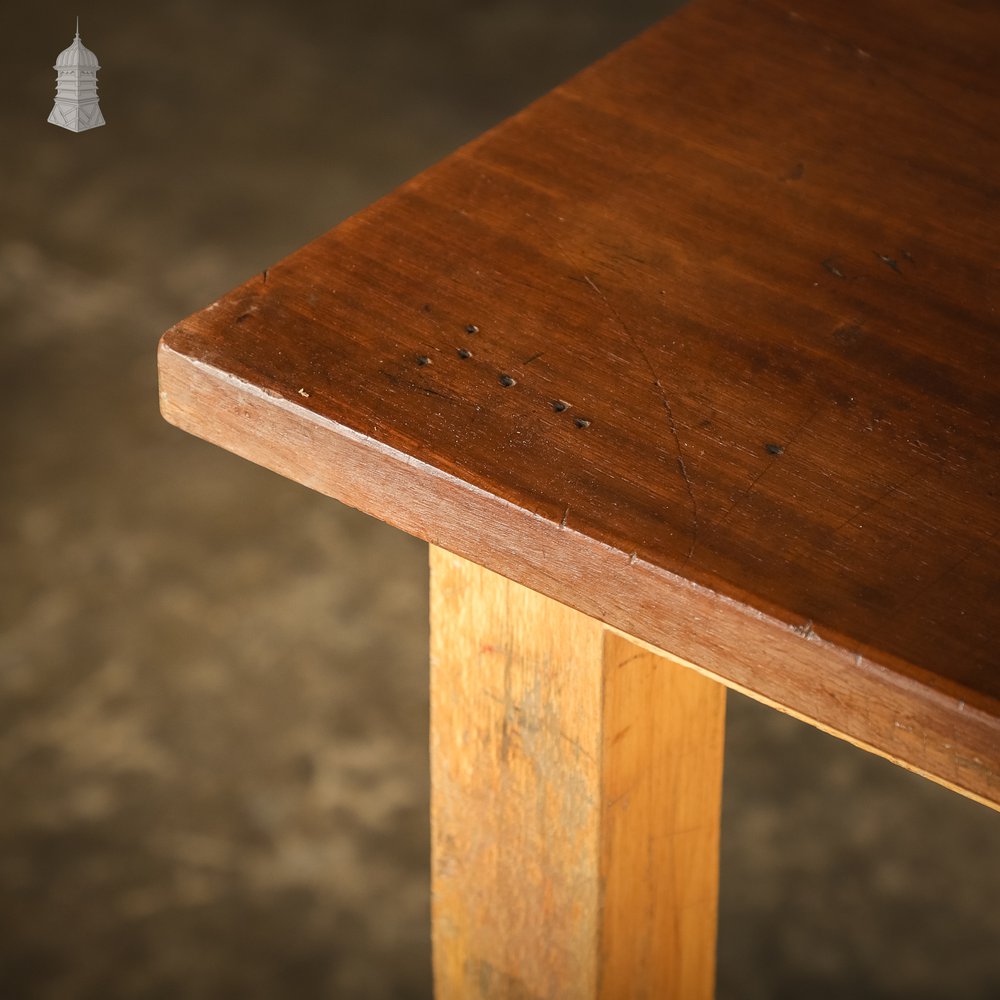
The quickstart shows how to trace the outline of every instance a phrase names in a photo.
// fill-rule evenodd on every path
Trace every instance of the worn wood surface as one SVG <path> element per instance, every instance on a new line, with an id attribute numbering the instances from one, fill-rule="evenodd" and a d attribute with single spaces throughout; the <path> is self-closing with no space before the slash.
<path id="1" fill-rule="evenodd" d="M 162 411 L 179 425 L 573 606 L 762 698 L 985 801 L 1000 802 L 1000 675 L 996 659 L 1000 574 L 997 442 L 997 199 L 999 6 L 989 4 L 795 3 L 695 0 L 690 6 L 375 205 L 168 332 L 161 348 Z"/>
<path id="2" fill-rule="evenodd" d="M 588 617 L 443 550 L 431 548 L 433 930 L 436 995 L 440 999 L 547 997 L 706 1000 L 713 995 L 725 688 L 680 665 L 640 649 Z"/>

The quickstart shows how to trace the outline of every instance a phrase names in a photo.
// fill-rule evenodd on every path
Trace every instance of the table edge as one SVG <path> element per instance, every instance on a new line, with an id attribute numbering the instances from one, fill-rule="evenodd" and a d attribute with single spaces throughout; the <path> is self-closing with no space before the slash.
<path id="1" fill-rule="evenodd" d="M 600 620 L 609 627 L 736 690 L 987 805 L 1000 809 L 1000 704 L 995 699 L 889 657 L 880 658 L 768 614 L 515 505 L 428 464 L 175 349 L 170 330 L 161 339 L 158 355 L 161 413 L 173 425 L 420 538 L 462 556 Z M 573 580 L 597 573 L 608 579 L 615 600 L 602 606 Z"/>

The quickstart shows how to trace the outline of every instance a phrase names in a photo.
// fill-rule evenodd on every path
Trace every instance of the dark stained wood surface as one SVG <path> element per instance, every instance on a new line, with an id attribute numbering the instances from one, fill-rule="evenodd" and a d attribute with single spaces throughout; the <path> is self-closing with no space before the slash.
<path id="1" fill-rule="evenodd" d="M 815 723 L 985 801 L 1000 802 L 1000 675 L 996 655 L 1000 572 L 997 440 L 998 214 L 1000 7 L 992 4 L 798 1 L 794 6 L 731 0 L 698 0 L 466 148 L 167 333 L 161 347 L 161 403 L 169 421 L 563 601 Z"/>

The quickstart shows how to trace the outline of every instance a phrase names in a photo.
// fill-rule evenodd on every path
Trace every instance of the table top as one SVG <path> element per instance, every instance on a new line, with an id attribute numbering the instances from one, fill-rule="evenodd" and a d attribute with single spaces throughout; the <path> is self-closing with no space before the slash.
<path id="1" fill-rule="evenodd" d="M 995 652 L 1000 601 L 997 300 L 1000 6 L 799 1 L 793 6 L 737 0 L 698 0 L 392 194 L 167 332 L 160 347 L 161 405 L 167 420 L 573 606 L 775 705 L 986 802 L 1000 803 L 1000 673 Z"/>

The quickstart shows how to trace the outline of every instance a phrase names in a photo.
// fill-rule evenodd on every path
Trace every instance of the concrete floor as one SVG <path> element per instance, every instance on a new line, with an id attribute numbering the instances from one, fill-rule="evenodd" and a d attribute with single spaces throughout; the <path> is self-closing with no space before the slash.
<path id="1" fill-rule="evenodd" d="M 0 719 L 0 1000 L 413 998 L 429 996 L 426 549 L 422 543 L 167 427 L 158 416 L 153 352 L 161 330 L 361 207 L 657 18 L 667 8 L 650 0 L 387 0 L 359 3 L 164 0 L 154 5 L 100 3 L 81 10 L 83 40 L 99 55 L 105 127 L 79 136 L 49 125 L 55 55 L 70 42 L 76 7 L 60 1 L 5 13 L 0 54 Z M 1000 816 L 736 695 L 730 698 L 719 965 L 720 997 L 1000 997 Z"/>

